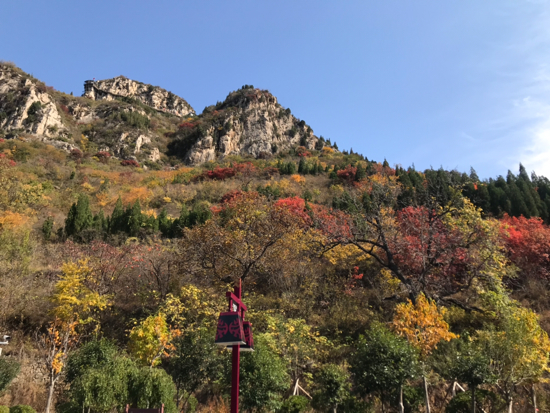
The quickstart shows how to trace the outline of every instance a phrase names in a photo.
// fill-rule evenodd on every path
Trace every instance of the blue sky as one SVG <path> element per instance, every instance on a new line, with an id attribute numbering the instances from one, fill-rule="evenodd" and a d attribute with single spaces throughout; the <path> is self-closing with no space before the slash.
<path id="1" fill-rule="evenodd" d="M 199 113 L 206 106 L 223 100 L 229 92 L 247 84 L 271 91 L 283 105 L 309 124 L 316 133 L 337 142 L 341 149 L 353 149 L 372 159 L 424 169 L 432 166 L 468 172 L 472 165 L 484 179 L 517 170 L 520 161 L 530 170 L 550 177 L 550 5 L 549 1 L 503 0 L 388 0 L 380 1 L 348 0 L 336 1 L 312 0 L 242 1 L 238 0 L 166 1 L 66 1 L 14 0 L 3 2 L 0 18 L 0 59 L 10 61 L 59 90 L 81 94 L 84 79 L 102 79 L 121 75 L 163 87 L 185 98 Z"/>

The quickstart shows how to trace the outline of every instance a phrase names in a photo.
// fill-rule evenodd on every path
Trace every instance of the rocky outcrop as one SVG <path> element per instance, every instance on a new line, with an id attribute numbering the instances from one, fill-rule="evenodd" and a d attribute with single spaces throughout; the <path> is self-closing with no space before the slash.
<path id="1" fill-rule="evenodd" d="M 88 151 L 109 151 L 113 156 L 125 159 L 137 159 L 141 162 L 157 162 L 167 155 L 178 157 L 188 164 L 195 165 L 232 155 L 248 155 L 256 158 L 269 157 L 299 145 L 311 149 L 320 149 L 325 142 L 318 139 L 308 125 L 291 114 L 290 109 L 283 108 L 272 94 L 267 91 L 247 86 L 229 94 L 224 102 L 206 108 L 201 115 L 196 116 L 192 107 L 183 99 L 166 90 L 122 77 L 98 81 L 86 81 L 84 97 L 76 97 L 56 91 L 12 65 L 0 62 L 0 137 L 7 138 L 28 135 L 68 151 L 78 148 Z"/>
<path id="2" fill-rule="evenodd" d="M 119 76 L 111 79 L 96 81 L 86 81 L 84 86 L 85 90 L 83 96 L 94 100 L 113 100 L 123 98 L 129 98 L 134 99 L 158 111 L 170 113 L 177 116 L 183 117 L 191 115 L 196 115 L 194 109 L 182 98 L 164 89 L 129 79 L 123 76 Z"/>
<path id="3" fill-rule="evenodd" d="M 268 91 L 246 87 L 238 91 L 231 93 L 223 103 L 206 109 L 204 113 L 193 119 L 189 119 L 180 125 L 180 129 L 170 147 L 172 154 L 183 157 L 184 161 L 189 164 L 194 165 L 215 159 L 219 156 L 236 155 L 250 155 L 257 158 L 278 153 L 299 145 L 312 149 L 316 146 L 318 139 L 306 123 L 292 116 L 289 109 L 284 109 Z"/>
<path id="4" fill-rule="evenodd" d="M 53 137 L 63 136 L 66 128 L 59 113 L 55 102 L 47 91 L 48 89 L 45 85 L 31 78 L 12 65 L 0 65 L 0 129 L 7 131 L 17 131 L 23 133 Z"/>

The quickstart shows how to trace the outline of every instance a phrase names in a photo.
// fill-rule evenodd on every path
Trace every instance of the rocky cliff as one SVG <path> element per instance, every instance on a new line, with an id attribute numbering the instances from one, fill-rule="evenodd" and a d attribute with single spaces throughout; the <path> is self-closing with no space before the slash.
<path id="1" fill-rule="evenodd" d="M 40 82 L 9 64 L 1 64 L 0 69 L 0 130 L 7 132 L 14 131 L 49 137 L 63 136 L 67 131 L 54 100 L 50 94 L 50 89 Z"/>
<path id="2" fill-rule="evenodd" d="M 196 115 L 194 109 L 182 98 L 164 89 L 129 79 L 123 76 L 119 76 L 111 79 L 96 81 L 86 81 L 84 96 L 94 100 L 115 100 L 122 97 L 134 99 L 158 111 L 170 113 L 174 115 L 182 117 L 192 115 Z"/>
<path id="3" fill-rule="evenodd" d="M 272 94 L 265 90 L 256 89 L 251 86 L 244 86 L 240 90 L 230 93 L 224 102 L 206 108 L 202 114 L 195 118 L 189 118 L 179 125 L 179 129 L 174 135 L 174 140 L 169 146 L 169 153 L 183 158 L 186 163 L 194 165 L 213 160 L 220 156 L 233 155 L 250 155 L 257 158 L 269 156 L 299 145 L 312 149 L 317 145 L 319 140 L 307 124 L 292 115 L 290 109 L 283 108 Z"/>
<path id="4" fill-rule="evenodd" d="M 29 138 L 38 139 L 69 151 L 78 148 L 89 154 L 105 151 L 120 159 L 135 159 L 141 162 L 165 162 L 176 163 L 183 160 L 187 164 L 194 165 L 231 155 L 267 157 L 297 146 L 320 149 L 325 143 L 314 135 L 312 130 L 305 122 L 294 117 L 288 109 L 283 108 L 272 94 L 267 91 L 247 86 L 229 94 L 225 100 L 207 108 L 198 117 L 190 105 L 183 99 L 166 90 L 128 79 L 122 76 L 107 80 L 85 82 L 85 93 L 81 98 L 59 92 L 27 74 L 13 65 L 0 62 L 0 138 Z"/>

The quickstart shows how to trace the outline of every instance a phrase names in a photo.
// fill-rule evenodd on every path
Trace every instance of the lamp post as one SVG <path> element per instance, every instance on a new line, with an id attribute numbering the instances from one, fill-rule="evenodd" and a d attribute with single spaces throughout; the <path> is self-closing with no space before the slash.
<path id="1" fill-rule="evenodd" d="M 231 406 L 230 413 L 238 413 L 239 399 L 240 351 L 253 351 L 253 341 L 251 325 L 249 322 L 243 322 L 247 309 L 246 305 L 242 302 L 242 284 L 241 279 L 235 287 L 233 292 L 228 291 L 226 294 L 229 302 L 228 312 L 221 313 L 218 322 L 215 343 L 221 346 L 232 347 L 232 353 Z"/>

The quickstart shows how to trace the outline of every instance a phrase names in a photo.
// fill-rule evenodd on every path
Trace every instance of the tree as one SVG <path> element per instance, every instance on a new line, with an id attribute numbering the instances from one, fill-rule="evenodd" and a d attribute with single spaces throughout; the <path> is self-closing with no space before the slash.
<path id="1" fill-rule="evenodd" d="M 390 402 L 390 397 L 398 390 L 400 411 L 404 413 L 403 396 L 403 387 L 407 380 L 414 378 L 419 371 L 418 352 L 404 339 L 397 336 L 380 324 L 374 324 L 365 336 L 360 336 L 351 364 L 350 370 L 358 392 L 363 396 L 375 392 L 380 395 L 382 403 Z"/>
<path id="2" fill-rule="evenodd" d="M 491 368 L 491 360 L 480 345 L 479 341 L 467 334 L 457 340 L 453 340 L 448 343 L 444 343 L 432 354 L 431 361 L 432 365 L 441 376 L 453 381 L 453 387 L 456 382 L 466 383 L 471 394 L 469 406 L 466 411 L 475 412 L 476 406 L 476 402 L 480 395 L 478 388 L 481 384 L 492 383 L 496 379 Z M 454 401 L 457 405 L 462 403 L 462 397 Z"/>
<path id="3" fill-rule="evenodd" d="M 178 329 L 174 329 L 169 326 L 166 320 L 166 316 L 160 311 L 158 314 L 149 316 L 138 325 L 131 330 L 129 336 L 129 349 L 131 353 L 145 365 L 152 367 L 161 363 L 160 357 L 169 355 L 168 351 L 173 350 L 174 346 L 172 342 L 174 338 L 182 334 Z"/>
<path id="4" fill-rule="evenodd" d="M 190 396 L 205 384 L 218 380 L 223 367 L 223 361 L 220 359 L 217 347 L 212 340 L 215 332 L 209 329 L 204 328 L 200 328 L 196 330 L 187 331 L 181 336 L 174 340 L 174 349 L 167 363 L 167 371 L 171 376 L 176 386 L 177 391 L 176 398 L 178 402 L 184 397 L 183 405 L 177 406 L 181 409 L 185 409 Z"/>
<path id="5" fill-rule="evenodd" d="M 400 335 L 404 337 L 415 347 L 419 350 L 422 361 L 424 362 L 427 356 L 436 348 L 438 343 L 443 340 L 448 341 L 459 336 L 449 331 L 449 326 L 444 319 L 446 311 L 444 308 L 439 309 L 435 302 L 429 300 L 421 293 L 414 304 L 410 300 L 406 303 L 402 303 L 397 305 L 395 314 L 392 323 L 392 328 Z M 426 413 L 430 413 L 430 408 L 428 390 L 426 377 L 425 364 L 423 363 L 423 377 L 426 409 Z"/>
<path id="6" fill-rule="evenodd" d="M 67 217 L 65 224 L 65 231 L 68 236 L 80 236 L 83 231 L 92 227 L 93 223 L 93 217 L 90 208 L 88 195 L 81 194 L 78 199 L 77 203 L 73 203 Z"/>
<path id="7" fill-rule="evenodd" d="M 274 342 L 270 343 L 271 339 L 263 334 L 260 334 L 255 337 L 255 351 L 247 354 L 243 354 L 241 358 L 240 375 L 240 403 L 243 409 L 248 412 L 257 411 L 273 411 L 281 405 L 282 393 L 289 388 L 290 381 L 286 370 L 286 366 L 284 362 L 272 349 Z M 230 377 L 230 370 L 229 368 L 225 377 Z"/>
<path id="8" fill-rule="evenodd" d="M 323 410 L 331 411 L 333 413 L 337 413 L 338 406 L 342 404 L 349 396 L 350 385 L 347 371 L 340 366 L 333 364 L 328 364 L 323 366 L 317 374 L 316 378 L 316 382 L 318 389 L 314 396 L 314 406 Z"/>
<path id="9" fill-rule="evenodd" d="M 438 196 L 443 200 L 450 196 L 441 188 L 444 184 L 437 184 L 428 200 L 428 206 L 407 207 L 397 211 L 398 199 L 402 189 L 395 176 L 375 174 L 356 188 L 347 191 L 333 202 L 334 206 L 348 214 L 347 222 L 334 228 L 327 216 L 313 216 L 314 225 L 322 231 L 326 238 L 321 253 L 325 253 L 339 245 L 353 245 L 366 256 L 374 260 L 379 266 L 387 268 L 404 286 L 413 302 L 420 293 L 470 309 L 473 308 L 457 297 L 457 293 L 463 293 L 464 298 L 468 297 L 467 293 L 476 293 L 470 288 L 475 280 L 490 289 L 499 284 L 506 271 L 506 260 L 499 246 L 498 237 L 498 226 L 495 221 L 483 220 L 480 211 L 454 191 L 450 202 L 440 205 L 434 201 Z M 348 230 L 342 231 L 345 226 Z"/>
<path id="10" fill-rule="evenodd" d="M 135 364 L 129 359 L 120 355 L 117 346 L 109 341 L 102 339 L 91 341 L 70 355 L 67 361 L 66 372 L 66 381 L 70 386 L 69 395 L 70 403 L 77 410 L 87 408 L 97 412 L 106 412 L 123 409 L 128 400 L 128 379 L 136 368 Z"/>
<path id="11" fill-rule="evenodd" d="M 281 356 L 287 365 L 293 383 L 300 379 L 306 379 L 308 382 L 311 378 L 310 371 L 326 356 L 330 343 L 326 337 L 322 336 L 302 319 L 285 318 L 281 316 L 263 315 L 263 323 L 267 324 L 267 330 L 265 336 L 270 338 L 266 345 L 270 346 L 277 343 L 270 349 L 275 353 Z"/>
<path id="12" fill-rule="evenodd" d="M 537 315 L 531 310 L 520 306 L 516 303 L 506 298 L 497 304 L 497 327 L 476 332 L 482 350 L 491 360 L 491 366 L 493 373 L 497 379 L 496 384 L 497 388 L 504 398 L 508 406 L 508 412 L 512 413 L 514 395 L 516 387 L 522 384 L 533 385 L 542 379 L 543 374 L 549 370 L 548 366 L 550 347 L 550 340 L 546 332 L 540 327 Z"/>
<path id="13" fill-rule="evenodd" d="M 43 342 L 46 348 L 46 366 L 48 370 L 49 387 L 46 412 L 49 413 L 56 384 L 61 377 L 67 358 L 76 347 L 78 342 L 84 333 L 83 328 L 96 322 L 94 315 L 95 310 L 104 310 L 108 304 L 108 298 L 90 290 L 83 283 L 92 270 L 88 265 L 86 260 L 82 260 L 76 263 L 72 262 L 65 263 L 62 268 L 63 274 L 55 286 L 54 293 L 51 299 L 53 306 L 51 313 L 54 319 L 50 322 L 46 333 L 43 338 Z"/>
<path id="14" fill-rule="evenodd" d="M 214 216 L 204 224 L 184 231 L 184 235 L 180 245 L 181 256 L 192 258 L 193 262 L 186 265 L 185 270 L 199 277 L 212 277 L 228 282 L 276 273 L 276 268 L 285 264 L 284 260 L 294 256 L 306 247 L 300 242 L 310 219 L 305 210 L 305 202 L 301 199 L 283 199 L 270 203 L 256 192 L 246 192 L 236 191 L 224 195 L 221 206 L 215 210 Z M 265 282 L 273 282 L 268 277 Z"/>
<path id="15" fill-rule="evenodd" d="M 160 408 L 164 403 L 164 409 L 166 413 L 177 413 L 178 410 L 174 401 L 176 393 L 176 388 L 171 378 L 164 370 L 155 368 L 144 367 L 133 370 L 134 372 L 129 379 L 128 391 L 130 404 L 138 408 Z"/>
<path id="16" fill-rule="evenodd" d="M 550 229 L 540 218 L 510 217 L 506 213 L 501 221 L 501 233 L 505 242 L 507 254 L 511 261 L 520 268 L 522 272 L 520 282 L 532 279 L 537 279 L 550 280 Z"/>

